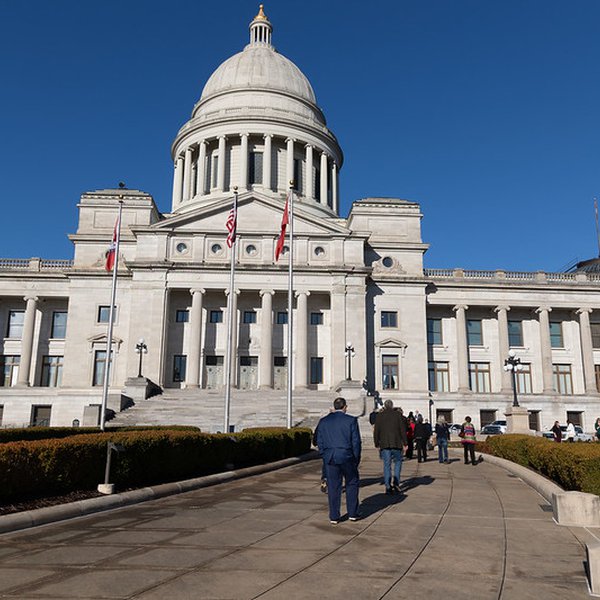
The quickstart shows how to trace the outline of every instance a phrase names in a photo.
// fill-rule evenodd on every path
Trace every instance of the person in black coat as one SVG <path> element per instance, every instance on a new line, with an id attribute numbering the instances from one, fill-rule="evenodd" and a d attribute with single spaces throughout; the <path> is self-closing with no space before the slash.
<path id="1" fill-rule="evenodd" d="M 430 430 L 423 421 L 422 415 L 418 414 L 414 430 L 414 438 L 417 450 L 417 454 L 418 462 L 425 462 L 427 459 L 427 441 L 430 435 Z"/>

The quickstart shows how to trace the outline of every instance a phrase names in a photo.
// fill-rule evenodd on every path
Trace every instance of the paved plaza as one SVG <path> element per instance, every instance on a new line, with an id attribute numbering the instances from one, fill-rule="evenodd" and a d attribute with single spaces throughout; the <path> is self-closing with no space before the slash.
<path id="1" fill-rule="evenodd" d="M 362 521 L 329 524 L 325 496 L 319 490 L 320 461 L 314 460 L 272 472 L 92 516 L 0 536 L 0 597 L 24 600 L 89 599 L 321 599 L 438 599 L 571 600 L 589 598 L 583 565 L 585 550 L 572 529 L 555 525 L 547 502 L 518 478 L 499 467 L 484 462 L 476 466 L 463 465 L 457 454 L 451 463 L 405 461 L 402 474 L 404 494 L 387 497 L 380 482 L 380 462 L 375 450 L 366 450 L 361 469 Z"/>

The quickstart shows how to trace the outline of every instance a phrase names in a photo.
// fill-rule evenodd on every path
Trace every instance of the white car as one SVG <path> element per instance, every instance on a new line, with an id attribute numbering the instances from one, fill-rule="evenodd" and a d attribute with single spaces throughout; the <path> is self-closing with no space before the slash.
<path id="1" fill-rule="evenodd" d="M 595 440 L 595 436 L 584 432 L 581 426 L 575 425 L 575 433 L 574 442 L 592 442 Z M 567 425 L 561 425 L 562 439 L 563 443 L 567 441 L 566 433 Z M 554 439 L 554 435 L 551 430 L 547 430 L 541 435 L 549 439 Z"/>
<path id="2" fill-rule="evenodd" d="M 500 427 L 502 434 L 506 434 L 507 430 L 507 421 L 505 420 L 497 420 L 488 424 L 491 425 Z"/>

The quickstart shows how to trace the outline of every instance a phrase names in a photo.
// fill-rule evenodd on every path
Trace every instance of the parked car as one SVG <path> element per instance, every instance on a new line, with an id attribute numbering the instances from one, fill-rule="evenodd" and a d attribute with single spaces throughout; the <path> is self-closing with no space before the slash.
<path id="1" fill-rule="evenodd" d="M 460 424 L 449 424 L 449 429 L 451 437 L 452 436 L 458 436 L 459 432 L 461 431 L 462 425 Z"/>
<path id="2" fill-rule="evenodd" d="M 507 431 L 507 421 L 505 420 L 496 420 L 491 423 L 488 425 L 497 426 L 501 428 L 501 433 L 505 434 Z"/>
<path id="3" fill-rule="evenodd" d="M 502 427 L 499 425 L 492 424 L 488 424 L 482 428 L 481 433 L 483 435 L 496 435 L 503 434 Z"/>
<path id="4" fill-rule="evenodd" d="M 584 432 L 581 426 L 575 425 L 575 433 L 574 442 L 592 442 L 595 440 L 595 436 Z M 549 430 L 542 433 L 543 437 L 544 437 L 553 441 L 554 437 L 553 432 Z M 566 435 L 567 425 L 561 425 L 562 441 L 566 441 Z"/>

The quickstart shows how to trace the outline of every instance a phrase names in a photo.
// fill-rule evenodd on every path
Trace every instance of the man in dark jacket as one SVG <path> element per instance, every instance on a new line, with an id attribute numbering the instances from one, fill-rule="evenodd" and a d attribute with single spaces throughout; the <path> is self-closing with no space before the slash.
<path id="1" fill-rule="evenodd" d="M 338 396 L 333 403 L 335 411 L 321 419 L 317 427 L 317 445 L 325 463 L 327 475 L 327 486 L 330 523 L 335 524 L 339 523 L 341 517 L 340 512 L 342 485 L 342 479 L 345 479 L 347 513 L 350 520 L 355 521 L 359 519 L 359 502 L 358 498 L 359 484 L 358 466 L 361 458 L 361 441 L 358 423 L 356 418 L 346 414 L 347 406 L 345 399 Z"/>
<path id="2" fill-rule="evenodd" d="M 384 408 L 377 416 L 374 428 L 374 446 L 380 449 L 380 455 L 383 460 L 383 470 L 386 493 L 390 494 L 399 491 L 400 476 L 403 454 L 407 447 L 407 425 L 401 409 L 395 410 L 392 401 L 388 399 L 384 403 Z M 391 478 L 391 466 L 393 460 L 394 466 L 394 479 Z"/>

